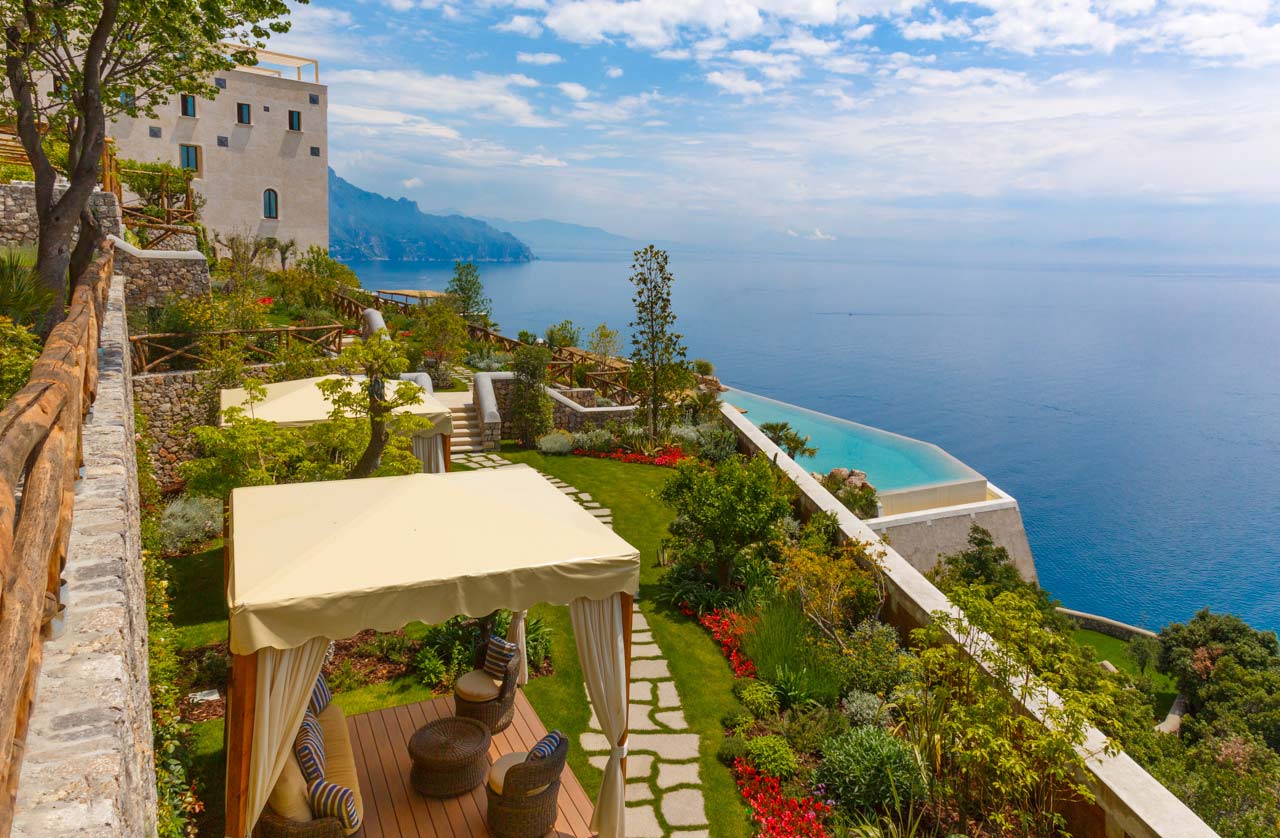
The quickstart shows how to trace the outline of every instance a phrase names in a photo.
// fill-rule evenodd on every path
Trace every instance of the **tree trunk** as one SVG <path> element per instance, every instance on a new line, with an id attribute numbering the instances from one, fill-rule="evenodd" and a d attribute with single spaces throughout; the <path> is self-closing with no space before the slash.
<path id="1" fill-rule="evenodd" d="M 386 408 L 384 384 L 380 377 L 372 377 L 369 382 L 370 408 L 369 412 L 370 430 L 370 441 L 356 464 L 347 476 L 347 480 L 370 477 L 379 465 L 381 456 L 389 440 L 389 434 L 386 428 L 386 418 L 390 411 Z"/>
<path id="2" fill-rule="evenodd" d="M 78 240 L 70 256 L 68 292 L 68 299 L 82 276 L 92 263 L 99 243 L 103 237 L 103 232 L 89 206 L 87 204 L 80 214 Z"/>

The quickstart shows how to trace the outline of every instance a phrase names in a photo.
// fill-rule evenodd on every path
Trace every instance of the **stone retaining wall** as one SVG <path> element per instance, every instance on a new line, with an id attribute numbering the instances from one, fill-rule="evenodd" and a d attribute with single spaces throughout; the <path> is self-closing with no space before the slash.
<path id="1" fill-rule="evenodd" d="M 133 398 L 146 422 L 152 462 L 156 477 L 161 487 L 169 487 L 179 482 L 178 465 L 193 458 L 193 443 L 188 430 L 194 426 L 211 424 L 217 419 L 218 405 L 216 397 L 205 384 L 210 373 L 202 370 L 139 374 L 133 377 Z"/>
<path id="2" fill-rule="evenodd" d="M 1082 628 L 1092 630 L 1122 640 L 1127 641 L 1135 636 L 1158 637 L 1158 633 L 1150 630 L 1124 623 L 1104 617 L 1061 607 L 1055 610 L 1069 618 Z"/>
<path id="3" fill-rule="evenodd" d="M 35 246 L 38 236 L 38 222 L 36 209 L 34 184 L 27 182 L 0 183 L 0 247 Z M 120 208 L 114 194 L 97 191 L 91 196 L 89 206 L 106 234 L 123 235 Z M 55 187 L 55 194 L 60 195 L 65 187 Z"/>
<path id="4" fill-rule="evenodd" d="M 610 421 L 630 422 L 636 409 L 632 406 L 596 407 L 596 392 L 588 388 L 560 389 L 547 387 L 547 391 L 552 400 L 553 414 L 553 427 L 574 433 L 587 429 L 603 426 Z M 510 423 L 512 393 L 514 388 L 514 374 L 509 372 L 478 373 L 473 380 L 474 401 L 479 406 L 482 400 L 478 388 L 491 387 L 498 417 L 502 417 L 499 438 L 510 438 L 514 432 Z M 486 445 L 490 430 L 486 423 Z"/>
<path id="5" fill-rule="evenodd" d="M 97 399 L 83 429 L 84 476 L 76 484 L 69 552 L 65 569 L 65 632 L 45 644 L 16 801 L 13 835 L 28 838 L 52 836 L 147 836 L 156 834 L 156 793 L 148 670 L 145 578 L 141 560 L 140 517 L 134 439 L 134 423 L 122 278 L 116 275 L 112 283 L 102 335 Z"/>
<path id="6" fill-rule="evenodd" d="M 189 298 L 208 295 L 211 287 L 208 263 L 203 254 L 195 250 L 141 250 L 116 237 L 116 271 L 128 278 L 126 288 L 126 304 L 134 310 L 163 306 L 175 298 Z"/>

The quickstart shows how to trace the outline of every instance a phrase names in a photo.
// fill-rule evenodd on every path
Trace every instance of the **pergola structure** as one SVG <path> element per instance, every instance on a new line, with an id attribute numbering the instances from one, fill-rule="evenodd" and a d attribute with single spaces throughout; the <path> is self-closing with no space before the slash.
<path id="1" fill-rule="evenodd" d="M 624 836 L 625 743 L 627 739 L 632 601 L 639 584 L 639 552 L 525 465 L 504 469 L 241 488 L 232 493 L 225 557 L 232 665 L 227 714 L 227 837 L 248 838 L 283 767 L 330 641 L 368 630 L 392 631 L 414 621 L 437 623 L 459 614 L 483 615 L 502 608 L 521 613 L 536 603 L 568 604 L 588 693 L 604 733 L 614 744 L 591 825 L 604 838 Z"/>
<path id="2" fill-rule="evenodd" d="M 287 427 L 306 427 L 329 419 L 332 408 L 317 385 L 323 381 L 341 377 L 337 374 L 265 384 L 266 397 L 249 406 L 247 390 L 242 387 L 220 391 L 220 417 L 228 407 L 243 407 L 254 417 Z M 427 386 L 418 403 L 397 408 L 394 413 L 421 416 L 430 421 L 431 427 L 413 433 L 413 449 L 427 472 L 449 471 L 451 456 L 452 417 L 450 409 L 434 397 Z M 386 383 L 390 398 L 406 381 L 391 378 Z M 353 381 L 364 382 L 365 376 L 349 376 Z M 425 383 L 429 384 L 429 379 L 422 375 Z"/>

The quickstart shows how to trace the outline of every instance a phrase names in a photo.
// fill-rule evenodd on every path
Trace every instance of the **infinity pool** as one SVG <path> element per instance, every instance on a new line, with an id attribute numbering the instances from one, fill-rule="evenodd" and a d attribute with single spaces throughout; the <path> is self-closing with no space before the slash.
<path id="1" fill-rule="evenodd" d="M 810 437 L 810 445 L 819 449 L 816 458 L 798 458 L 799 464 L 813 471 L 825 472 L 838 467 L 858 469 L 866 473 L 869 481 L 880 492 L 919 488 L 944 483 L 982 479 L 980 474 L 935 445 L 736 389 L 721 393 L 722 401 L 746 411 L 745 416 L 758 426 L 770 422 L 787 422 L 799 433 Z"/>

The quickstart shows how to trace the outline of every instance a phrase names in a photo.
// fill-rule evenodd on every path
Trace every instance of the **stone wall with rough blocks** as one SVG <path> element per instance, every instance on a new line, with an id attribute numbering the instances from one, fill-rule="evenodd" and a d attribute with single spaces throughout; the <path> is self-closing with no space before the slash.
<path id="1" fill-rule="evenodd" d="M 54 836 L 147 836 L 156 834 L 156 794 L 148 671 L 145 580 L 141 559 L 140 519 L 123 283 L 118 275 L 111 286 L 101 345 L 98 395 L 83 431 L 84 476 L 77 482 L 65 579 L 65 631 L 46 643 L 20 778 L 12 835 L 23 838 Z"/>
<path id="2" fill-rule="evenodd" d="M 34 184 L 27 182 L 0 183 L 0 247 L 35 246 L 38 236 L 38 225 L 36 209 Z M 123 231 L 119 206 L 113 194 L 98 191 L 93 194 L 90 200 L 90 208 L 107 234 L 122 235 Z M 60 195 L 63 187 L 55 190 Z"/>
<path id="3" fill-rule="evenodd" d="M 1127 642 L 1135 636 L 1159 637 L 1157 632 L 1100 616 L 1058 606 L 1057 611 L 1070 619 L 1082 628 L 1098 632 Z"/>
<path id="4" fill-rule="evenodd" d="M 630 406 L 594 407 L 596 399 L 594 391 L 581 388 L 566 390 L 548 387 L 547 391 L 552 400 L 553 414 L 553 427 L 575 433 L 589 428 L 602 427 L 610 421 L 629 422 L 637 408 Z M 498 414 L 502 417 L 499 438 L 508 438 L 513 433 L 509 418 L 514 382 L 514 374 L 509 372 L 478 373 L 473 380 L 473 392 L 487 381 L 491 385 Z M 490 430 L 486 425 L 485 432 L 487 444 Z M 584 391 L 592 393 L 588 397 Z M 588 401 L 592 404 L 582 404 Z"/>
<path id="5" fill-rule="evenodd" d="M 597 406 L 598 399 L 598 395 L 593 388 L 570 388 L 554 387 L 553 390 L 573 402 L 584 407 L 593 408 Z"/>
<path id="6" fill-rule="evenodd" d="M 150 444 L 150 452 L 156 478 L 161 487 L 169 487 L 181 481 L 177 466 L 193 458 L 193 444 L 189 432 L 190 427 L 213 424 L 217 417 L 218 405 L 213 394 L 205 384 L 209 373 L 201 370 L 139 374 L 133 377 L 133 398 L 146 422 L 146 431 Z"/>
<path id="7" fill-rule="evenodd" d="M 138 310 L 153 307 L 161 307 L 176 298 L 189 298 L 209 295 L 211 286 L 208 263 L 203 254 L 196 250 L 141 250 L 116 237 L 116 272 L 127 277 L 126 302 L 131 309 Z"/>

